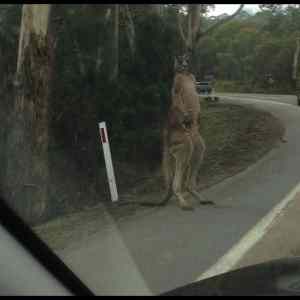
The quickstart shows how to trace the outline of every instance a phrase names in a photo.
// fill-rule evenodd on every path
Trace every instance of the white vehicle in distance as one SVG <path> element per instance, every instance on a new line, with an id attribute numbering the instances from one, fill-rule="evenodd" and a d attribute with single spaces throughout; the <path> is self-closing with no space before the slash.
<path id="1" fill-rule="evenodd" d="M 198 81 L 197 83 L 196 81 L 197 90 L 200 96 L 201 96 L 208 101 L 217 102 L 219 99 L 215 94 L 212 81 Z"/>

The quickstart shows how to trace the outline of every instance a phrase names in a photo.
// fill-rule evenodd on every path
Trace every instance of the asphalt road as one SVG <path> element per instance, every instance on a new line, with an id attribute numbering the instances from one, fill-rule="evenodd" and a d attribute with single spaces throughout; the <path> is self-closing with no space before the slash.
<path id="1" fill-rule="evenodd" d="M 293 95 L 283 95 L 263 94 L 259 94 L 233 93 L 217 93 L 218 96 L 222 98 L 226 98 L 228 97 L 232 99 L 247 100 L 258 100 L 270 101 L 280 103 L 295 105 L 297 106 L 297 97 Z"/>
<path id="2" fill-rule="evenodd" d="M 107 216 L 111 225 L 110 231 L 100 231 L 91 237 L 90 241 L 75 250 L 62 252 L 61 257 L 86 283 L 90 288 L 98 294 L 158 294 L 194 281 L 232 247 L 250 229 L 274 207 L 300 180 L 300 108 L 296 105 L 296 97 L 284 95 L 254 95 L 246 94 L 240 95 L 220 94 L 221 101 L 252 106 L 256 108 L 269 111 L 281 120 L 286 128 L 285 138 L 288 142 L 279 144 L 260 161 L 245 171 L 203 192 L 207 198 L 212 199 L 217 203 L 217 207 L 203 206 L 197 206 L 196 210 L 189 212 L 180 210 L 175 203 L 164 208 L 151 210 L 148 214 L 138 217 L 116 222 L 111 216 Z"/>

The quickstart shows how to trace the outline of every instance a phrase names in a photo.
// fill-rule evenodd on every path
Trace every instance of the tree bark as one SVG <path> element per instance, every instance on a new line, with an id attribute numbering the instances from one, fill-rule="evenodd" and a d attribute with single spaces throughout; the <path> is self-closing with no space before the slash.
<path id="1" fill-rule="evenodd" d="M 297 38 L 296 43 L 296 48 L 295 50 L 293 62 L 293 66 L 292 79 L 295 80 L 297 79 L 297 75 L 298 61 L 300 50 L 300 38 Z"/>
<path id="2" fill-rule="evenodd" d="M 183 26 L 182 18 L 178 8 L 178 25 L 180 36 L 185 46 L 185 53 L 183 53 L 189 57 L 189 67 L 193 74 L 194 71 L 195 59 L 195 53 L 201 39 L 201 38 L 217 29 L 220 26 L 224 24 L 232 19 L 237 15 L 238 15 L 245 5 L 242 3 L 236 12 L 227 18 L 218 22 L 209 28 L 204 32 L 201 29 L 201 24 L 202 4 L 189 4 L 187 8 L 188 15 L 187 18 L 188 18 L 186 34 L 184 33 Z"/>
<path id="3" fill-rule="evenodd" d="M 151 4 L 152 10 L 153 12 L 159 16 L 162 16 L 163 10 L 162 4 Z"/>
<path id="4" fill-rule="evenodd" d="M 113 44 L 113 63 L 111 77 L 111 81 L 115 81 L 118 79 L 119 71 L 119 4 L 115 4 L 114 11 L 114 25 Z"/>
<path id="5" fill-rule="evenodd" d="M 124 5 L 124 10 L 126 18 L 126 31 L 130 49 L 132 57 L 134 57 L 136 49 L 136 44 L 135 39 L 136 41 L 135 27 L 133 21 L 133 20 L 129 6 L 130 5 Z"/>
<path id="6" fill-rule="evenodd" d="M 298 62 L 300 50 L 300 38 L 298 37 L 296 41 L 296 47 L 294 55 L 293 65 L 292 78 L 293 86 L 294 84 L 295 93 L 297 97 L 297 102 L 299 106 L 300 104 L 300 83 L 298 77 L 297 71 L 298 67 Z"/>
<path id="7" fill-rule="evenodd" d="M 202 38 L 207 35 L 210 34 L 218 28 L 231 20 L 237 16 L 242 10 L 244 6 L 244 4 L 241 4 L 239 8 L 231 15 L 226 18 L 219 21 L 210 27 L 205 31 L 203 32 L 199 30 L 197 33 L 196 38 L 196 47 L 198 46 L 201 39 Z"/>
<path id="8" fill-rule="evenodd" d="M 180 12 L 180 10 L 177 4 L 177 23 L 179 32 L 181 39 L 182 40 L 184 45 L 187 46 L 188 44 L 188 40 L 184 33 L 183 25 L 183 21 L 182 16 Z"/>
<path id="9" fill-rule="evenodd" d="M 83 76 L 86 74 L 86 68 L 84 63 L 83 58 L 78 42 L 76 38 L 74 38 L 73 42 L 74 46 L 74 50 L 75 50 L 77 56 L 77 60 L 78 62 L 80 75 Z"/>
<path id="10" fill-rule="evenodd" d="M 102 55 L 103 57 L 102 52 L 102 50 L 101 46 L 98 46 L 96 58 L 95 63 L 95 71 L 97 75 L 100 71 L 101 66 L 103 62 Z"/>
<path id="11" fill-rule="evenodd" d="M 49 86 L 51 74 L 51 65 L 53 56 L 49 34 L 48 27 L 50 17 L 51 5 L 27 5 L 23 5 L 19 44 L 16 78 L 14 106 L 12 114 L 10 130 L 8 138 L 8 153 L 6 183 L 6 198 L 9 203 L 23 219 L 31 224 L 34 224 L 42 220 L 45 216 L 49 207 L 47 190 L 48 180 L 48 104 Z"/>
<path id="12" fill-rule="evenodd" d="M 103 63 L 103 46 L 100 42 L 97 49 L 97 52 L 95 62 L 95 74 L 98 74 L 100 71 L 101 67 Z M 105 23 L 104 21 L 105 26 L 107 25 L 110 20 L 111 16 L 111 7 L 107 7 L 104 16 Z"/>

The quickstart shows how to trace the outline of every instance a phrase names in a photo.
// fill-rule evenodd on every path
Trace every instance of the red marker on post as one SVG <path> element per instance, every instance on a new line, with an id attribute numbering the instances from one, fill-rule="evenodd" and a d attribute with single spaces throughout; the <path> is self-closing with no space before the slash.
<path id="1" fill-rule="evenodd" d="M 111 196 L 112 202 L 118 201 L 118 195 L 116 183 L 113 166 L 108 136 L 107 131 L 106 124 L 107 123 L 103 122 L 98 123 L 99 127 L 100 134 L 103 150 L 106 168 L 107 175 L 108 179 Z"/>

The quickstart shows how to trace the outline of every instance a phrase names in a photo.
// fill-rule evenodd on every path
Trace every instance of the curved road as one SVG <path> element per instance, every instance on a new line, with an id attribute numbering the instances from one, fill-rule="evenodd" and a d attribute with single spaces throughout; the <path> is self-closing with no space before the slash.
<path id="1" fill-rule="evenodd" d="M 281 201 L 300 180 L 300 109 L 296 104 L 296 97 L 285 95 L 220 94 L 221 101 L 252 106 L 256 108 L 269 111 L 282 121 L 286 128 L 285 138 L 287 143 L 280 143 L 260 161 L 245 171 L 203 192 L 208 198 L 216 200 L 218 207 L 199 206 L 194 212 L 181 211 L 175 204 L 162 209 L 156 210 L 145 216 L 118 222 L 110 218 L 113 229 L 108 233 L 97 232 L 91 241 L 78 249 L 61 253 L 62 257 L 75 272 L 98 294 L 158 294 L 193 281 L 209 268 L 234 245 L 277 204 Z"/>

